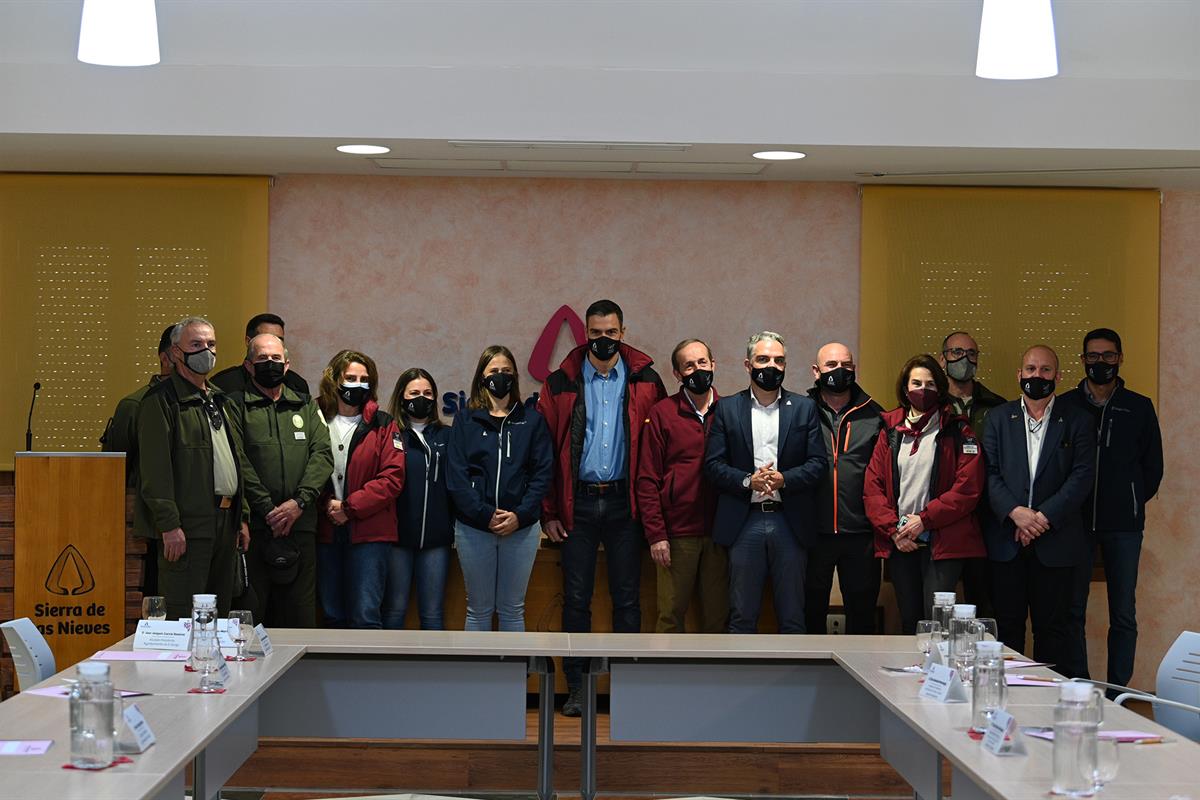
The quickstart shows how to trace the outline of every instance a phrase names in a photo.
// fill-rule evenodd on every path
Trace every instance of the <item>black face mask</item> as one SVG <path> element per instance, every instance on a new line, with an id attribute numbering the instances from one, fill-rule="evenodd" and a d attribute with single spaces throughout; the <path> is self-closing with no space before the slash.
<path id="1" fill-rule="evenodd" d="M 765 391 L 776 391 L 782 384 L 785 374 L 784 370 L 772 366 L 764 367 L 753 367 L 751 371 L 751 377 L 753 382 L 758 386 Z"/>
<path id="2" fill-rule="evenodd" d="M 404 409 L 411 419 L 422 420 L 427 419 L 433 414 L 435 402 L 433 398 L 422 396 L 408 398 L 403 401 L 404 405 Z"/>
<path id="3" fill-rule="evenodd" d="M 285 366 L 283 362 L 267 360 L 253 363 L 255 382 L 265 388 L 271 389 L 280 385 L 284 381 Z"/>
<path id="4" fill-rule="evenodd" d="M 1118 377 L 1119 365 L 1115 364 L 1108 364 L 1101 361 L 1094 364 L 1086 364 L 1085 367 L 1086 374 L 1089 380 L 1098 385 L 1105 385 L 1110 383 Z"/>
<path id="5" fill-rule="evenodd" d="M 837 394 L 845 392 L 852 388 L 855 382 L 856 376 L 855 370 L 840 366 L 831 371 L 821 373 L 816 383 L 819 388 Z"/>
<path id="6" fill-rule="evenodd" d="M 683 377 L 682 382 L 686 389 L 695 394 L 702 394 L 707 392 L 712 386 L 714 374 L 713 370 L 699 369 L 695 369 L 694 371 Z"/>
<path id="7" fill-rule="evenodd" d="M 497 372 L 486 376 L 483 381 L 484 388 L 497 400 L 505 398 L 511 391 L 514 381 L 514 376 L 509 373 Z"/>
<path id="8" fill-rule="evenodd" d="M 619 341 L 606 336 L 602 336 L 597 338 L 589 340 L 588 345 L 591 352 L 598 360 L 605 362 L 616 356 L 619 350 Z"/>
<path id="9" fill-rule="evenodd" d="M 357 408 L 363 406 L 370 396 L 370 387 L 366 384 L 355 384 L 341 384 L 338 389 L 338 395 L 347 405 Z"/>
<path id="10" fill-rule="evenodd" d="M 1021 389 L 1025 396 L 1033 400 L 1042 400 L 1052 395 L 1056 387 L 1055 380 L 1038 377 L 1023 377 L 1020 381 Z"/>

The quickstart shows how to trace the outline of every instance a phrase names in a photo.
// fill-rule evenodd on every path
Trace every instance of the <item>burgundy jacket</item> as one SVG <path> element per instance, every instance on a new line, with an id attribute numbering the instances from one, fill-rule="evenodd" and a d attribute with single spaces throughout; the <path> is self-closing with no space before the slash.
<path id="1" fill-rule="evenodd" d="M 396 500 L 404 485 L 406 461 L 403 438 L 392 417 L 379 409 L 376 401 L 368 401 L 363 410 L 363 416 L 350 440 L 344 483 L 344 509 L 349 519 L 351 543 L 380 542 L 397 542 Z M 326 504 L 334 496 L 331 482 L 325 488 L 318 501 L 318 542 L 332 543 L 334 526 L 325 513 Z M 339 443 L 331 442 L 335 449 Z"/>
<path id="2" fill-rule="evenodd" d="M 646 538 L 651 544 L 672 538 L 710 536 L 716 503 L 716 493 L 703 474 L 706 439 L 713 417 L 711 403 L 702 423 L 682 387 L 678 393 L 657 403 L 644 423 L 640 439 L 640 452 L 636 491 L 640 516 Z M 713 404 L 718 399 L 713 389 Z"/>
<path id="3" fill-rule="evenodd" d="M 549 427 L 555 458 L 553 485 L 543 501 L 542 522 L 558 520 L 568 531 L 573 529 L 573 519 L 575 488 L 582 455 L 586 421 L 585 399 L 581 380 L 583 360 L 589 348 L 586 343 L 571 350 L 560 366 L 547 379 L 538 398 L 537 408 Z M 620 358 L 624 359 L 626 370 L 625 412 L 624 427 L 627 445 L 629 502 L 633 516 L 637 517 L 636 482 L 639 460 L 640 433 L 653 405 L 666 396 L 666 392 L 649 356 L 622 342 L 619 347 Z"/>
<path id="4" fill-rule="evenodd" d="M 986 478 L 981 445 L 963 417 L 955 415 L 945 406 L 940 412 L 940 428 L 937 434 L 929 504 L 919 514 L 926 530 L 932 531 L 932 559 L 986 557 L 986 551 L 975 509 L 984 487 Z M 898 516 L 899 475 L 897 457 L 902 435 L 895 429 L 903 424 L 907 410 L 901 407 L 882 414 L 883 426 L 867 469 L 864 488 L 864 504 L 875 534 L 875 556 L 887 558 L 896 550 L 891 538 L 897 530 Z"/>

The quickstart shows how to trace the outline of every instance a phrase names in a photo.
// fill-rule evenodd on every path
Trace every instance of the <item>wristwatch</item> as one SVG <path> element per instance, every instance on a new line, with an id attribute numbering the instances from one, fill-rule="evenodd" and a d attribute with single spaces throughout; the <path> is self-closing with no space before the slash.
<path id="1" fill-rule="evenodd" d="M 752 474 L 747 474 L 743 480 L 742 484 L 744 488 L 750 488 Z"/>
<path id="2" fill-rule="evenodd" d="M 302 512 L 306 509 L 306 504 L 304 500 L 299 497 L 295 497 L 294 500 Z"/>

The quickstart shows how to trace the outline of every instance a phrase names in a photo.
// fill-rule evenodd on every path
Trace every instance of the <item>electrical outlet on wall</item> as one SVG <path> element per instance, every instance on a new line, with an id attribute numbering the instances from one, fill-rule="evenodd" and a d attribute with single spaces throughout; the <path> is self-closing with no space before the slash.
<path id="1" fill-rule="evenodd" d="M 827 614 L 827 633 L 833 635 L 844 635 L 846 631 L 846 618 L 844 614 Z"/>

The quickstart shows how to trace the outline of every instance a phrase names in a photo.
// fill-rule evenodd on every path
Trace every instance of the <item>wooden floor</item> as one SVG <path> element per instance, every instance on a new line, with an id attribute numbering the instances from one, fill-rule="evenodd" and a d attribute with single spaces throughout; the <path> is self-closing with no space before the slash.
<path id="1" fill-rule="evenodd" d="M 259 750 L 228 782 L 230 789 L 265 789 L 264 800 L 292 800 L 411 791 L 435 794 L 531 794 L 536 782 L 536 711 L 529 711 L 525 742 L 272 739 L 261 739 Z M 598 718 L 598 790 L 609 797 L 633 798 L 694 795 L 771 795 L 789 797 L 912 797 L 910 787 L 880 758 L 877 744 L 803 744 L 611 743 L 607 713 Z M 580 722 L 555 714 L 555 788 L 561 796 L 579 795 Z"/>

